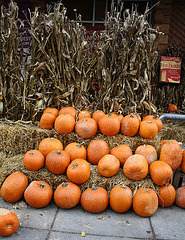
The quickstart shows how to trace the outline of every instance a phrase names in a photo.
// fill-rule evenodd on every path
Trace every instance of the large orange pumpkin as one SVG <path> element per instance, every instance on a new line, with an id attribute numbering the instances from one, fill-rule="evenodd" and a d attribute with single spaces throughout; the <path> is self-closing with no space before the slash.
<path id="1" fill-rule="evenodd" d="M 147 162 L 149 165 L 153 162 L 157 160 L 157 152 L 155 148 L 151 145 L 141 145 L 139 146 L 138 146 L 135 152 L 135 154 L 139 154 L 143 156 L 144 156 L 147 161 Z"/>
<path id="2" fill-rule="evenodd" d="M 45 129 L 49 129 L 49 130 L 53 128 L 56 117 L 53 113 L 49 112 L 45 112 L 47 113 L 43 113 L 40 120 L 40 128 Z"/>
<path id="3" fill-rule="evenodd" d="M 75 121 L 73 117 L 69 114 L 60 114 L 56 119 L 54 125 L 55 130 L 60 134 L 67 134 L 71 133 L 74 129 L 75 125 Z"/>
<path id="4" fill-rule="evenodd" d="M 110 154 L 114 155 L 120 162 L 120 165 L 123 166 L 125 162 L 129 157 L 133 155 L 131 148 L 125 144 L 120 144 L 122 145 L 119 145 L 111 149 Z"/>
<path id="5" fill-rule="evenodd" d="M 80 137 L 84 139 L 89 139 L 96 135 L 98 128 L 96 121 L 92 118 L 87 118 L 79 120 L 78 120 L 75 126 L 75 131 L 79 137 Z"/>
<path id="6" fill-rule="evenodd" d="M 132 137 L 136 135 L 138 132 L 140 124 L 140 122 L 136 114 L 130 114 L 126 116 L 122 119 L 121 124 L 121 134 L 125 135 L 126 136 Z"/>
<path id="7" fill-rule="evenodd" d="M 59 115 L 64 114 L 70 114 L 76 121 L 77 112 L 75 108 L 73 107 L 64 107 L 60 109 L 59 114 Z"/>
<path id="8" fill-rule="evenodd" d="M 36 171 L 40 169 L 44 166 L 44 162 L 45 160 L 44 156 L 40 151 L 36 150 L 30 150 L 28 151 L 27 151 L 23 158 L 23 162 L 25 167 L 29 170 L 34 171 Z"/>
<path id="9" fill-rule="evenodd" d="M 147 139 L 153 139 L 158 133 L 158 127 L 156 123 L 150 120 L 151 121 L 145 120 L 147 121 L 143 121 L 140 123 L 139 132 L 140 136 Z"/>
<path id="10" fill-rule="evenodd" d="M 159 188 L 157 194 L 158 194 L 158 198 L 159 204 L 161 207 L 169 207 L 174 203 L 176 196 L 176 192 L 175 188 L 170 184 L 168 183 L 164 185 Z"/>
<path id="11" fill-rule="evenodd" d="M 182 159 L 181 170 L 184 174 L 185 172 L 185 150 L 184 150 L 182 155 Z"/>
<path id="12" fill-rule="evenodd" d="M 93 114 L 92 116 L 94 120 L 95 120 L 97 124 L 99 124 L 99 120 L 104 116 L 105 116 L 105 113 L 101 110 L 96 110 Z"/>
<path id="13" fill-rule="evenodd" d="M 158 132 L 160 132 L 162 128 L 162 121 L 160 120 L 161 119 L 156 116 L 152 115 L 148 115 L 146 116 L 141 120 L 143 121 L 147 120 L 145 121 L 150 121 L 150 120 L 157 124 L 158 128 Z"/>
<path id="14" fill-rule="evenodd" d="M 45 138 L 39 143 L 39 147 L 38 149 L 44 156 L 44 157 L 48 156 L 46 155 L 53 150 L 61 150 L 59 151 L 63 150 L 63 145 L 60 140 L 59 140 L 55 138 Z"/>
<path id="15" fill-rule="evenodd" d="M 114 155 L 108 154 L 104 156 L 99 160 L 98 165 L 98 170 L 101 175 L 107 177 L 111 177 L 117 174 L 119 170 L 120 166 L 120 162 Z"/>
<path id="16" fill-rule="evenodd" d="M 99 124 L 98 124 L 100 132 L 105 135 L 108 136 L 113 136 L 117 134 L 119 132 L 120 128 L 120 121 L 118 117 L 114 114 L 109 113 L 104 116 L 99 120 Z"/>
<path id="17" fill-rule="evenodd" d="M 86 148 L 83 146 L 84 142 L 81 143 L 73 142 L 71 143 L 70 143 L 66 146 L 64 150 L 69 154 L 70 158 L 71 161 L 77 158 L 87 159 L 86 158 Z"/>
<path id="18" fill-rule="evenodd" d="M 27 176 L 23 174 L 19 171 L 17 171 L 8 176 L 3 183 L 1 187 L 1 196 L 5 201 L 10 202 L 16 202 L 20 200 L 23 196 L 24 192 L 28 185 L 28 180 Z"/>
<path id="19" fill-rule="evenodd" d="M 183 187 L 179 187 L 176 191 L 176 197 L 175 202 L 179 207 L 184 208 L 185 208 L 185 186 L 181 186 Z"/>

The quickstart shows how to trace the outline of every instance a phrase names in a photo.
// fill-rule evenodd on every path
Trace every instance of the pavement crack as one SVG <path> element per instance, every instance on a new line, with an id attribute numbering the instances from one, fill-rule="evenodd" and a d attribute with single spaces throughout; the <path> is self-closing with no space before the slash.
<path id="1" fill-rule="evenodd" d="M 153 228 L 151 221 L 151 218 L 149 216 L 149 221 L 152 233 L 152 234 L 154 238 L 152 239 L 156 239 L 156 235 Z"/>
<path id="2" fill-rule="evenodd" d="M 53 220 L 50 228 L 48 234 L 46 238 L 46 240 L 48 240 L 53 227 L 55 221 L 58 213 L 59 212 L 59 208 L 58 207 Z"/>

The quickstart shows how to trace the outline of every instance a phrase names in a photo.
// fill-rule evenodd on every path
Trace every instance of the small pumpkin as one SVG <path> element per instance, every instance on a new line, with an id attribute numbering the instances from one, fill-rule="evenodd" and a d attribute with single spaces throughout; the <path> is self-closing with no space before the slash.
<path id="1" fill-rule="evenodd" d="M 174 187 L 169 183 L 166 184 L 162 186 L 158 189 L 158 194 L 157 192 L 158 196 L 159 206 L 164 207 L 169 207 L 174 203 L 176 196 L 176 191 Z"/>
<path id="2" fill-rule="evenodd" d="M 59 151 L 63 150 L 63 145 L 60 140 L 59 140 L 55 138 L 44 138 L 39 144 L 38 150 L 45 156 L 43 157 L 46 157 L 48 153 L 52 151 L 53 150 L 61 150 Z"/>
<path id="3" fill-rule="evenodd" d="M 146 116 L 141 120 L 143 121 L 148 120 L 146 121 L 150 121 L 150 120 L 157 124 L 158 128 L 158 133 L 161 131 L 162 127 L 162 121 L 160 120 L 161 119 L 156 116 L 152 115 L 148 115 Z"/>
<path id="4" fill-rule="evenodd" d="M 55 115 L 55 117 L 57 117 L 59 113 L 58 109 L 56 108 L 51 107 L 47 107 L 44 111 L 43 114 L 49 112 Z"/>
<path id="5" fill-rule="evenodd" d="M 127 178 L 134 180 L 139 180 L 143 179 L 147 176 L 148 172 L 148 164 L 144 156 L 137 154 L 135 154 L 131 156 L 125 161 L 125 163 L 123 167 L 123 171 Z"/>
<path id="6" fill-rule="evenodd" d="M 185 172 L 185 150 L 184 150 L 182 155 L 182 159 L 181 170 L 184 174 Z"/>
<path id="7" fill-rule="evenodd" d="M 54 125 L 55 130 L 60 134 L 67 134 L 71 133 L 74 129 L 75 125 L 75 121 L 73 117 L 69 114 L 60 114 L 56 119 Z"/>
<path id="8" fill-rule="evenodd" d="M 121 185 L 116 185 L 118 186 L 113 187 L 111 191 L 110 192 L 110 205 L 111 209 L 115 211 L 116 212 L 121 213 L 125 212 L 129 210 L 132 204 L 132 193 L 131 189 L 127 186 Z"/>
<path id="9" fill-rule="evenodd" d="M 105 116 L 105 113 L 101 110 L 96 110 L 93 114 L 92 116 L 95 121 L 96 121 L 97 125 L 99 124 L 99 120 L 104 116 Z"/>
<path id="10" fill-rule="evenodd" d="M 23 196 L 24 192 L 28 185 L 28 180 L 27 176 L 23 174 L 19 171 L 17 171 L 13 173 L 6 178 L 1 187 L 1 196 L 5 201 L 13 203 L 19 201 Z"/>
<path id="11" fill-rule="evenodd" d="M 157 195 L 153 189 L 149 188 L 141 188 L 137 190 L 133 198 L 133 209 L 136 214 L 142 217 L 147 217 L 151 216 L 157 211 L 158 207 L 158 199 Z"/>
<path id="12" fill-rule="evenodd" d="M 101 175 L 107 177 L 111 177 L 117 174 L 119 170 L 120 166 L 120 162 L 115 156 L 110 154 L 107 154 L 101 158 L 98 163 L 98 170 Z"/>
<path id="13" fill-rule="evenodd" d="M 178 108 L 177 105 L 173 104 L 170 104 L 168 107 L 168 112 L 173 112 L 177 111 Z"/>
<path id="14" fill-rule="evenodd" d="M 150 164 L 149 170 L 151 178 L 152 178 L 153 182 L 159 186 L 162 186 L 170 181 L 173 175 L 173 172 L 171 167 L 166 163 L 162 161 L 154 161 L 154 162 Z"/>
<path id="15" fill-rule="evenodd" d="M 74 159 L 69 165 L 66 172 L 68 179 L 74 183 L 79 184 L 81 184 L 85 182 L 89 179 L 90 175 L 90 165 L 86 160 L 82 159 Z"/>
<path id="16" fill-rule="evenodd" d="M 99 161 L 104 155 L 109 154 L 109 147 L 105 140 L 101 140 L 95 139 L 96 140 L 92 140 L 89 144 L 87 148 L 87 155 L 88 161 L 92 164 L 98 164 Z"/>
<path id="17" fill-rule="evenodd" d="M 27 151 L 23 158 L 23 162 L 25 167 L 29 170 L 34 171 L 36 171 L 40 169 L 44 166 L 45 159 L 43 154 L 40 151 L 36 150 L 31 150 Z"/>
<path id="18" fill-rule="evenodd" d="M 73 107 L 64 107 L 60 109 L 59 114 L 59 115 L 64 114 L 70 114 L 75 120 L 76 121 L 77 112 L 75 108 Z"/>
<path id="19" fill-rule="evenodd" d="M 176 197 L 175 202 L 177 205 L 178 206 L 182 208 L 185 208 L 185 186 L 181 186 L 183 187 L 179 187 L 176 191 Z"/>
<path id="20" fill-rule="evenodd" d="M 87 118 L 79 120 L 78 120 L 75 126 L 75 131 L 79 137 L 80 137 L 84 139 L 89 139 L 96 135 L 98 128 L 96 121 L 92 118 Z"/>
<path id="21" fill-rule="evenodd" d="M 71 143 L 70 143 L 66 146 L 64 150 L 69 154 L 70 158 L 71 161 L 77 158 L 87 159 L 86 158 L 86 152 L 87 152 L 85 147 L 83 146 L 84 142 L 81 143 L 73 142 Z"/>
<path id="22" fill-rule="evenodd" d="M 35 208 L 42 208 L 46 206 L 50 203 L 51 200 L 53 195 L 53 191 L 50 185 L 47 183 L 43 181 L 32 181 L 28 186 L 25 191 L 24 194 L 25 201 L 31 206 Z"/>
<path id="23" fill-rule="evenodd" d="M 40 120 L 40 128 L 45 129 L 49 129 L 49 130 L 53 128 L 54 124 L 56 118 L 54 114 L 50 112 L 45 112 L 47 113 L 43 113 Z"/>
<path id="24" fill-rule="evenodd" d="M 123 144 L 119 145 L 111 149 L 110 154 L 114 155 L 120 162 L 120 165 L 123 166 L 125 162 L 129 157 L 133 155 L 131 148 L 127 145 L 126 144 Z"/>
<path id="25" fill-rule="evenodd" d="M 138 115 L 131 113 L 133 114 L 130 114 L 124 117 L 121 122 L 121 134 L 125 135 L 126 136 L 132 137 L 136 135 L 138 132 L 140 124 L 140 122 L 137 116 Z"/>
<path id="26" fill-rule="evenodd" d="M 157 152 L 155 148 L 151 145 L 141 145 L 139 146 L 138 146 L 135 152 L 135 154 L 139 154 L 143 156 L 144 156 L 147 161 L 147 162 L 149 165 L 153 162 L 157 160 Z"/>
<path id="27" fill-rule="evenodd" d="M 54 174 L 61 174 L 65 173 L 65 172 L 67 168 L 70 163 L 70 157 L 68 153 L 66 151 L 62 150 L 63 151 L 57 150 L 52 150 L 46 157 L 46 166 L 50 172 L 52 172 Z"/>
<path id="28" fill-rule="evenodd" d="M 4 208 L 0 208 L 0 236 L 9 236 L 13 234 L 17 229 L 19 225 L 19 220 L 16 214 L 13 212 L 9 210 Z"/>
<path id="29" fill-rule="evenodd" d="M 103 211 L 107 208 L 109 199 L 108 197 L 108 193 L 104 188 L 100 187 L 93 187 L 87 189 L 82 193 L 80 202 L 81 202 L 82 207 L 87 211 L 93 213 L 99 213 Z"/>
<path id="30" fill-rule="evenodd" d="M 88 111 L 86 110 L 82 110 L 84 111 L 80 111 L 78 115 L 78 120 L 86 118 L 91 118 L 91 113 Z"/>
<path id="31" fill-rule="evenodd" d="M 158 127 L 156 123 L 155 122 L 146 120 L 147 121 L 141 121 L 139 129 L 139 133 L 141 137 L 148 139 L 153 139 L 158 133 Z"/>
<path id="32" fill-rule="evenodd" d="M 114 114 L 109 113 L 104 116 L 99 120 L 99 124 L 98 124 L 100 132 L 105 135 L 108 136 L 115 136 L 120 130 L 120 121 L 118 117 Z"/>
<path id="33" fill-rule="evenodd" d="M 63 182 L 63 183 L 59 185 L 56 189 L 54 193 L 54 200 L 57 206 L 63 209 L 68 209 L 72 208 L 78 204 L 80 200 L 81 195 L 81 191 L 79 187 L 75 184 L 71 182 Z"/>

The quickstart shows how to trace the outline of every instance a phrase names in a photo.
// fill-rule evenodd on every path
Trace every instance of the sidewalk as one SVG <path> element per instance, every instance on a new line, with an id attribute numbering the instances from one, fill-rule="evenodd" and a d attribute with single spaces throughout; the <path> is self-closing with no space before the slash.
<path id="1" fill-rule="evenodd" d="M 0 237 L 0 239 L 25 240 L 79 240 L 83 239 L 88 240 L 120 240 L 124 239 L 131 240 L 146 239 L 185 240 L 184 225 L 185 227 L 185 210 L 173 204 L 170 208 L 159 208 L 153 216 L 145 218 L 136 215 L 132 209 L 125 213 L 120 214 L 113 211 L 109 207 L 103 212 L 98 214 L 94 214 L 84 211 L 80 205 L 79 205 L 74 208 L 69 210 L 65 210 L 58 208 L 54 202 L 52 202 L 46 207 L 42 209 L 36 209 L 29 206 L 23 201 L 11 204 L 6 202 L 0 197 L 0 206 L 11 210 L 16 213 L 19 219 L 20 225 L 15 233 L 8 237 Z"/>

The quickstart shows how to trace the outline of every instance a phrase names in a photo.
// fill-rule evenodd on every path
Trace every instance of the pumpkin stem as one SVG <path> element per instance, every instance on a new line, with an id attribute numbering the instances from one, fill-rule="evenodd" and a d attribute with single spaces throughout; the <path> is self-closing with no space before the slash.
<path id="1" fill-rule="evenodd" d="M 145 121 L 150 124 L 153 122 L 151 121 Z"/>
<path id="2" fill-rule="evenodd" d="M 45 184 L 44 183 L 40 183 L 39 186 L 41 188 L 45 188 Z"/>
<path id="3" fill-rule="evenodd" d="M 86 142 L 84 141 L 82 142 L 77 145 L 75 145 L 79 148 Z"/>
<path id="4" fill-rule="evenodd" d="M 67 187 L 69 185 L 65 182 L 62 183 L 62 188 Z"/>
<path id="5" fill-rule="evenodd" d="M 37 154 L 35 152 L 31 152 L 30 155 L 31 156 Z"/>
<path id="6" fill-rule="evenodd" d="M 109 112 L 108 117 L 112 117 L 112 114 L 110 113 Z"/>
<path id="7" fill-rule="evenodd" d="M 93 191 L 96 191 L 98 189 L 94 186 L 93 185 L 91 190 Z"/>
<path id="8" fill-rule="evenodd" d="M 121 189 L 126 189 L 126 185 L 123 183 L 121 187 Z"/>
<path id="9" fill-rule="evenodd" d="M 10 229 L 12 228 L 12 225 L 8 225 L 7 228 Z"/>
<path id="10" fill-rule="evenodd" d="M 118 147 L 121 145 L 115 142 L 112 143 Z"/>
<path id="11" fill-rule="evenodd" d="M 134 114 L 132 112 L 130 116 L 130 117 L 134 118 Z"/>
<path id="12" fill-rule="evenodd" d="M 82 122 L 87 122 L 88 120 L 87 119 L 83 119 Z"/>
<path id="13" fill-rule="evenodd" d="M 61 151 L 59 149 L 57 152 L 57 155 L 61 155 Z"/>
<path id="14" fill-rule="evenodd" d="M 55 138 L 50 138 L 49 141 L 53 141 L 54 139 Z"/>
<path id="15" fill-rule="evenodd" d="M 78 164 L 75 162 L 74 161 L 72 168 L 73 169 L 78 167 Z"/>

